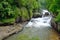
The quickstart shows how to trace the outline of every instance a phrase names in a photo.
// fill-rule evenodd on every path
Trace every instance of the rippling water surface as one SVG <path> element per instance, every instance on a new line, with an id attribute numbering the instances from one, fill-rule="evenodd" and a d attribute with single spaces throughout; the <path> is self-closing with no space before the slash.
<path id="1" fill-rule="evenodd" d="M 24 27 L 23 31 L 8 38 L 5 40 L 20 40 L 24 39 L 22 40 L 31 40 L 29 39 L 33 40 L 31 38 L 35 37 L 36 39 L 36 37 L 39 38 L 35 40 L 60 40 L 58 39 L 58 35 L 52 28 L 50 22 L 52 17 L 50 16 L 46 17 L 38 18 L 33 18 L 29 21 L 27 25 L 25 26 Z M 25 36 L 20 36 L 23 35 Z M 27 36 L 26 37 L 26 35 L 27 35 Z M 22 39 L 21 39 L 21 38 L 22 38 Z"/>
<path id="2" fill-rule="evenodd" d="M 23 31 L 10 37 L 5 40 L 18 40 L 16 39 L 21 40 L 19 39 L 18 39 L 20 35 L 27 35 L 29 37 L 26 39 L 29 39 L 36 36 L 39 37 L 39 40 L 58 40 L 58 34 L 50 27 L 43 27 L 39 28 L 31 27 L 26 27 L 28 28 L 25 27 Z M 24 38 L 23 36 L 22 38 Z"/>

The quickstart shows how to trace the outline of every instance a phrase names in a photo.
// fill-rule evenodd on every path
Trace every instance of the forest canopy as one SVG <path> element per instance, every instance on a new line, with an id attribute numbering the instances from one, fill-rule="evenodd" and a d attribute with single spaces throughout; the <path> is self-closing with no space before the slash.
<path id="1" fill-rule="evenodd" d="M 12 22 L 13 23 L 18 16 L 20 16 L 22 20 L 27 20 L 31 18 L 32 18 L 33 14 L 33 10 L 35 10 L 39 8 L 40 7 L 37 0 L 0 0 L 0 22 L 7 23 L 9 22 L 10 24 Z M 7 21 L 6 22 L 6 20 L 7 20 Z"/>
<path id="2" fill-rule="evenodd" d="M 39 10 L 39 9 L 44 7 L 46 9 L 53 13 L 54 16 L 55 14 L 55 20 L 56 22 L 60 22 L 60 16 L 59 18 L 60 14 L 60 0 L 0 0 L 0 22 L 5 23 L 14 23 L 17 17 L 20 17 L 21 20 L 28 20 L 32 18 L 33 14 L 35 11 L 35 10 Z M 7 20 L 7 21 L 6 22 L 6 20 Z"/>

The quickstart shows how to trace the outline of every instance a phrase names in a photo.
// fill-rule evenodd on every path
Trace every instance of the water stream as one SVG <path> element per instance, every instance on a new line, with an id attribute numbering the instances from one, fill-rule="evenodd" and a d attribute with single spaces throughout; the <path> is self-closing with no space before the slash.
<path id="1" fill-rule="evenodd" d="M 33 18 L 29 21 L 27 25 L 25 25 L 23 31 L 10 37 L 4 40 L 30 40 L 32 37 L 36 37 L 40 38 L 35 40 L 50 40 L 51 39 L 50 36 L 53 35 L 55 35 L 51 33 L 55 31 L 52 31 L 51 22 L 52 17 L 51 17 L 50 13 L 47 13 L 50 15 L 48 16 L 44 16 L 45 12 L 47 12 L 49 11 L 44 10 L 46 11 L 43 11 L 43 14 L 41 18 Z M 20 35 L 27 35 L 28 36 L 27 39 L 25 38 L 27 37 L 23 38 L 25 37 Z M 21 38 L 22 38 L 23 39 L 21 39 Z"/>
<path id="2" fill-rule="evenodd" d="M 51 13 L 46 10 L 43 10 L 42 13 L 42 17 L 36 18 L 32 18 L 28 23 L 26 26 L 27 27 L 41 27 L 42 26 L 47 27 L 47 26 L 51 27 L 51 22 L 52 16 L 49 14 Z"/>

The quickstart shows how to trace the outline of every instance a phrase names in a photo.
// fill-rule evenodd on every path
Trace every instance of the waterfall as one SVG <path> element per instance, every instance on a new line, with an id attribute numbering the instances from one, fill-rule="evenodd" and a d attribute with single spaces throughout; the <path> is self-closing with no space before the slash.
<path id="1" fill-rule="evenodd" d="M 47 10 L 43 10 L 42 13 L 42 17 L 36 18 L 32 18 L 28 23 L 26 26 L 27 27 L 43 27 L 41 26 L 47 27 L 51 27 L 51 22 L 52 16 L 51 16 L 49 11 Z"/>

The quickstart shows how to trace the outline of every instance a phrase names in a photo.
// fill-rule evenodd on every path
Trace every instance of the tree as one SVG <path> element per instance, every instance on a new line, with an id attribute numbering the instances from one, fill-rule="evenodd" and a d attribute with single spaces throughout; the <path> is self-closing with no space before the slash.
<path id="1" fill-rule="evenodd" d="M 49 10 L 54 14 L 56 18 L 55 18 L 57 21 L 57 23 L 60 19 L 60 17 L 58 17 L 60 14 L 60 0 L 46 0 L 47 6 L 46 6 L 48 10 Z"/>
<path id="2" fill-rule="evenodd" d="M 2 23 L 2 20 L 13 19 L 12 18 L 14 19 L 13 23 L 17 17 L 20 16 L 22 20 L 23 19 L 26 20 L 31 19 L 33 15 L 33 11 L 36 10 L 38 10 L 40 8 L 40 4 L 39 4 L 38 0 L 0 0 L 0 20 Z M 11 20 L 11 21 L 12 21 L 13 20 Z M 6 20 L 6 22 L 7 22 L 7 21 Z"/>

